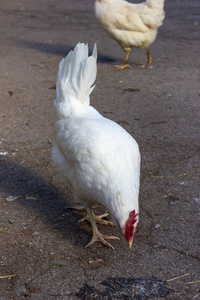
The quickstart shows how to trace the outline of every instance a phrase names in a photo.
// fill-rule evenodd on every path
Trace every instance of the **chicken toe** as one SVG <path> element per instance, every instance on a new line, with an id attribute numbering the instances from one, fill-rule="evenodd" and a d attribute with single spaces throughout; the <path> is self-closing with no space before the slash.
<path id="1" fill-rule="evenodd" d="M 93 236 L 91 241 L 85 246 L 87 247 L 92 246 L 95 242 L 99 241 L 100 242 L 106 246 L 114 250 L 114 248 L 111 244 L 106 241 L 106 239 L 119 240 L 119 238 L 114 236 L 109 236 L 101 234 L 98 229 L 96 225 L 95 218 L 96 217 L 93 212 L 91 208 L 87 208 L 88 217 L 89 217 L 93 232 Z M 111 221 L 110 223 L 112 223 Z"/>
<path id="2" fill-rule="evenodd" d="M 117 240 L 121 240 L 118 237 L 114 236 L 110 236 L 101 234 L 96 227 L 95 233 L 93 230 L 93 236 L 91 240 L 85 247 L 86 248 L 93 245 L 96 242 L 100 242 L 106 246 L 114 250 L 114 248 L 111 244 L 106 241 L 106 239 Z"/>
<path id="3" fill-rule="evenodd" d="M 95 223 L 104 225 L 113 226 L 114 226 L 113 222 L 106 220 L 102 219 L 109 216 L 109 213 L 107 213 L 97 216 L 93 213 L 93 218 L 94 216 Z M 83 223 L 85 221 L 89 221 L 91 224 L 90 216 L 89 218 L 88 212 L 85 217 L 81 218 L 78 222 L 79 223 Z"/>
<path id="4" fill-rule="evenodd" d="M 115 65 L 114 67 L 119 70 L 128 69 L 126 68 L 131 68 L 129 64 L 126 64 L 122 65 Z"/>

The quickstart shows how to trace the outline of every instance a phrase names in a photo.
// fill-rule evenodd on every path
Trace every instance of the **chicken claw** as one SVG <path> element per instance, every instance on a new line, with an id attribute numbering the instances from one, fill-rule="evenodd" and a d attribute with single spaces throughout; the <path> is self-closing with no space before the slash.
<path id="1" fill-rule="evenodd" d="M 93 236 L 91 240 L 85 247 L 86 248 L 91 246 L 96 242 L 100 242 L 106 246 L 112 249 L 113 251 L 114 249 L 114 247 L 104 239 L 116 240 L 120 240 L 121 239 L 115 236 L 110 236 L 101 234 L 98 230 L 97 228 L 94 233 L 94 230 L 93 232 Z"/>
<path id="2" fill-rule="evenodd" d="M 113 222 L 102 219 L 109 216 L 109 213 L 105 213 L 101 215 L 97 216 L 93 213 L 93 217 L 94 217 L 96 223 L 99 224 L 111 226 L 114 226 Z M 86 210 L 85 206 L 75 206 L 73 207 L 69 206 L 65 209 L 71 210 L 82 211 Z M 85 221 L 89 221 L 91 224 L 90 219 L 88 213 L 87 213 L 85 217 L 81 218 L 78 222 L 79 223 L 83 223 Z M 94 205 L 93 204 L 92 209 L 98 208 L 100 206 L 96 205 Z"/>
<path id="3" fill-rule="evenodd" d="M 119 70 L 128 69 L 126 68 L 131 68 L 129 64 L 128 63 L 129 58 L 131 51 L 131 47 L 128 51 L 127 49 L 127 52 L 125 60 L 124 65 L 119 65 L 113 66 Z"/>
<path id="4" fill-rule="evenodd" d="M 126 64 L 122 65 L 115 65 L 114 67 L 119 70 L 128 69 L 126 68 L 131 68 L 129 64 Z"/>
<path id="5" fill-rule="evenodd" d="M 114 250 L 114 247 L 109 243 L 104 239 L 120 240 L 118 239 L 120 238 L 113 236 L 109 236 L 101 234 L 98 229 L 96 225 L 95 218 L 95 217 L 97 218 L 94 214 L 91 208 L 86 208 L 88 216 L 89 220 L 90 218 L 91 227 L 92 225 L 93 235 L 92 239 L 86 246 L 86 248 L 93 245 L 94 243 L 98 241 L 105 245 L 106 246 Z M 101 219 L 100 221 L 102 221 Z M 112 223 L 111 221 L 110 223 Z"/>
<path id="6" fill-rule="evenodd" d="M 97 216 L 93 213 L 93 216 L 96 223 L 104 225 L 113 226 L 114 226 L 113 222 L 105 220 L 102 218 L 109 216 L 109 213 L 107 213 Z M 91 223 L 90 217 L 89 216 L 87 212 L 87 215 L 79 220 L 78 223 L 82 223 L 87 220 L 88 221 Z"/>

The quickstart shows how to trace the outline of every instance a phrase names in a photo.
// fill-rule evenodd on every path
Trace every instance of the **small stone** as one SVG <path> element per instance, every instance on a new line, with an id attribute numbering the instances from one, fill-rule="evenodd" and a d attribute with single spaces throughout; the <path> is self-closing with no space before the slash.
<path id="1" fill-rule="evenodd" d="M 168 228 L 163 228 L 163 231 L 168 231 Z"/>
<path id="2" fill-rule="evenodd" d="M 4 152 L 0 152 L 0 155 L 4 156 L 8 155 L 8 152 L 6 151 Z"/>
<path id="3" fill-rule="evenodd" d="M 170 205 L 175 205 L 181 202 L 177 200 L 172 200 L 171 202 L 170 200 Z"/>
<path id="4" fill-rule="evenodd" d="M 159 224 L 157 224 L 153 227 L 156 229 L 160 228 L 162 226 Z"/>
<path id="5" fill-rule="evenodd" d="M 159 245 L 153 245 L 153 248 L 159 248 L 161 246 Z"/>
<path id="6" fill-rule="evenodd" d="M 13 224 L 15 221 L 12 219 L 10 219 L 8 220 L 9 224 Z"/>
<path id="7" fill-rule="evenodd" d="M 40 234 L 38 233 L 40 232 L 36 231 L 31 235 L 36 236 Z"/>

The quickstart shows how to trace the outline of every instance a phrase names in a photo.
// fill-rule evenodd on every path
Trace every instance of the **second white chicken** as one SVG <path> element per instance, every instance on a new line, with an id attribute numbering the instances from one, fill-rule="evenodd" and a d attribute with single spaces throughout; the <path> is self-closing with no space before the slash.
<path id="1" fill-rule="evenodd" d="M 148 60 L 144 67 L 150 66 L 152 62 L 152 56 L 150 55 L 149 46 L 153 43 L 155 39 L 157 34 L 157 30 L 162 24 L 165 16 L 164 9 L 164 0 L 146 0 L 146 2 L 136 4 L 132 3 L 122 0 L 95 0 L 95 13 L 98 20 L 103 29 L 115 40 L 116 40 L 126 53 L 125 63 L 121 66 L 115 66 L 119 69 L 131 68 L 128 63 L 130 54 L 133 47 L 140 48 L 145 48 L 146 50 Z"/>

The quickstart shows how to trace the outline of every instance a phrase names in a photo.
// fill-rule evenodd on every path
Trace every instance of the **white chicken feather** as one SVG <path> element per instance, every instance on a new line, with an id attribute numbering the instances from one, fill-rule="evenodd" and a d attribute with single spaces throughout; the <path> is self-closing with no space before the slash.
<path id="1" fill-rule="evenodd" d="M 99 219 L 93 214 L 92 207 L 93 203 L 101 203 L 110 213 L 114 224 L 119 227 L 126 238 L 131 249 L 134 232 L 138 222 L 139 207 L 138 202 L 140 170 L 140 154 L 138 146 L 135 140 L 120 126 L 116 123 L 104 117 L 95 110 L 90 104 L 90 94 L 95 86 L 91 87 L 96 78 L 97 67 L 96 63 L 97 55 L 96 44 L 94 47 L 92 55 L 88 58 L 88 46 L 80 43 L 60 62 L 57 84 L 57 98 L 54 102 L 54 106 L 56 110 L 59 119 L 55 124 L 55 140 L 52 147 L 52 157 L 59 170 L 72 185 L 76 194 L 87 210 L 93 230 L 93 237 L 91 241 L 87 246 L 92 245 L 95 241 L 99 241 L 112 248 L 114 247 L 104 239 L 118 239 L 115 237 L 102 235 L 98 230 L 95 221 Z"/>
<path id="2" fill-rule="evenodd" d="M 95 0 L 95 13 L 98 20 L 103 29 L 115 40 L 116 40 L 126 53 L 126 57 L 125 62 L 123 66 L 115 66 L 119 69 L 129 68 L 128 62 L 132 47 L 145 48 L 146 50 L 148 61 L 145 67 L 150 66 L 152 61 L 152 57 L 149 51 L 149 45 L 153 43 L 155 39 L 157 34 L 157 30 L 162 24 L 165 16 L 164 9 L 164 0 L 146 0 L 146 2 L 136 4 L 128 2 L 124 0 Z"/>

